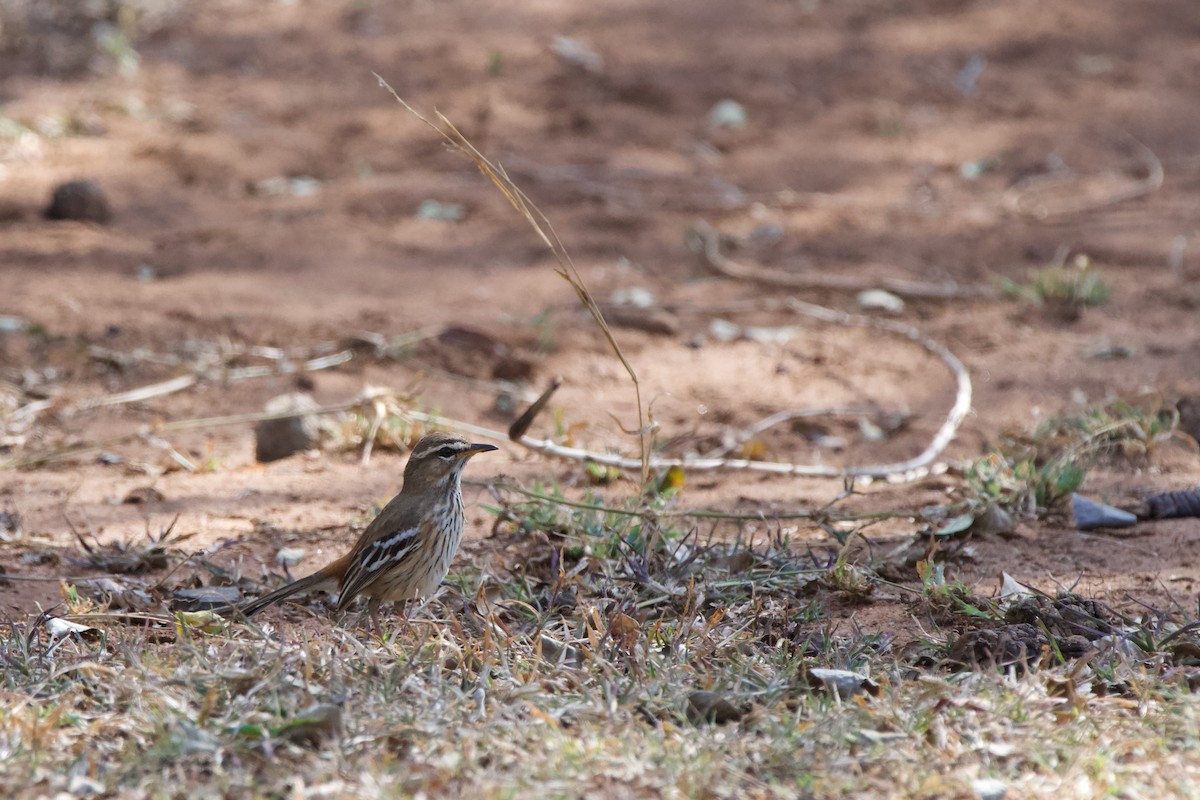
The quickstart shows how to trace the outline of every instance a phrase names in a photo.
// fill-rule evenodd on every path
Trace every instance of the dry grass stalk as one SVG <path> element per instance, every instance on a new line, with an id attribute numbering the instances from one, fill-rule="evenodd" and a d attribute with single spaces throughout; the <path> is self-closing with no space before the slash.
<path id="1" fill-rule="evenodd" d="M 545 215 L 509 177 L 501 166 L 494 164 L 481 153 L 449 119 L 439 112 L 435 123 L 410 106 L 382 77 L 376 74 L 378 81 L 397 101 L 401 106 L 435 131 L 452 147 L 469 157 L 480 171 L 497 187 L 510 203 L 526 220 L 553 254 L 558 263 L 556 271 L 574 290 L 580 302 L 589 312 L 601 330 L 609 345 L 629 376 L 634 387 L 639 424 L 634 432 L 639 436 L 640 460 L 643 482 L 649 479 L 652 424 L 648 424 L 641 394 L 641 387 L 636 371 L 626 357 L 599 307 L 550 221 Z"/>

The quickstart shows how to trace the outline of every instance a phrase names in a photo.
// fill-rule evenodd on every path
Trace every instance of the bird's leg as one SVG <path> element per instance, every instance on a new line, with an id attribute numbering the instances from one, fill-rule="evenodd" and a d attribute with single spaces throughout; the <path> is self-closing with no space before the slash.
<path id="1" fill-rule="evenodd" d="M 380 597 L 370 597 L 368 604 L 368 610 L 372 624 L 372 629 L 381 640 L 383 639 L 383 630 L 379 618 Z"/>
<path id="2" fill-rule="evenodd" d="M 408 624 L 408 616 L 407 612 L 409 601 L 407 600 L 401 600 L 394 603 L 394 609 L 396 614 L 399 618 L 400 629 L 406 629 Z"/>

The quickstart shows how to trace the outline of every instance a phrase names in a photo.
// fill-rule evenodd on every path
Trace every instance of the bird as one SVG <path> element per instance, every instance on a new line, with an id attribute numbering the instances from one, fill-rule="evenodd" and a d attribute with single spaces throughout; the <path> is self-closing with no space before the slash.
<path id="1" fill-rule="evenodd" d="M 369 598 L 368 608 L 374 631 L 381 631 L 378 614 L 381 602 L 411 600 L 431 594 L 445 577 L 461 541 L 464 528 L 464 506 L 461 491 L 461 474 L 468 460 L 479 453 L 498 450 L 495 445 L 475 443 L 449 432 L 430 432 L 415 444 L 405 468 L 401 492 L 391 499 L 368 526 L 350 551 L 317 571 L 234 609 L 247 618 L 270 606 L 297 595 L 317 591 L 338 592 L 336 611 L 343 612 L 361 595 Z"/>

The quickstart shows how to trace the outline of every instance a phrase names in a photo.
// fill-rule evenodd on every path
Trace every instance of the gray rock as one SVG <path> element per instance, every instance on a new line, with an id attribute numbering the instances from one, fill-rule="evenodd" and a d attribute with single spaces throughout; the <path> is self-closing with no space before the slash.
<path id="1" fill-rule="evenodd" d="M 629 306 L 639 308 L 650 308 L 656 305 L 655 297 L 651 291 L 642 287 L 618 288 L 612 292 L 611 301 L 613 305 L 622 306 Z"/>
<path id="2" fill-rule="evenodd" d="M 304 557 L 306 553 L 306 548 L 286 547 L 280 549 L 276 554 L 276 562 L 288 568 L 292 567 L 299 563 Z"/>
<path id="3" fill-rule="evenodd" d="M 736 101 L 730 99 L 726 99 L 718 102 L 713 106 L 708 115 L 708 125 L 711 130 L 717 130 L 723 128 L 738 130 L 745 128 L 747 124 L 748 118 L 745 107 Z"/>
<path id="4" fill-rule="evenodd" d="M 433 199 L 426 199 L 421 202 L 415 213 L 416 218 L 438 221 L 451 222 L 460 221 L 466 217 L 466 207 L 460 203 L 444 202 Z"/>
<path id="5" fill-rule="evenodd" d="M 860 308 L 867 310 L 874 310 L 897 314 L 902 313 L 905 309 L 905 302 L 898 296 L 881 288 L 861 291 L 857 296 L 857 302 Z"/>
<path id="6" fill-rule="evenodd" d="M 264 463 L 285 458 L 295 453 L 309 450 L 317 447 L 320 430 L 319 420 L 316 412 L 320 407 L 309 395 L 302 393 L 291 393 L 276 397 L 267 403 L 264 409 L 269 414 L 290 414 L 276 419 L 263 420 L 256 425 L 256 460 Z"/>
<path id="7" fill-rule="evenodd" d="M 639 330 L 656 335 L 675 335 L 679 332 L 680 324 L 676 315 L 664 309 L 650 308 L 641 308 L 633 306 L 612 306 L 605 310 L 606 319 L 612 326 Z"/>
<path id="8" fill-rule="evenodd" d="M 1006 784 L 999 780 L 992 778 L 980 778 L 972 781 L 972 788 L 976 796 L 981 800 L 1002 800 L 1005 796 L 1007 792 L 1007 788 Z"/>
<path id="9" fill-rule="evenodd" d="M 61 184 L 55 188 L 50 203 L 45 212 L 46 218 L 53 220 L 73 220 L 93 222 L 101 224 L 107 223 L 111 217 L 111 210 L 106 196 L 97 183 L 89 180 L 79 180 Z"/>
<path id="10" fill-rule="evenodd" d="M 553 53 L 566 63 L 584 71 L 597 74 L 603 71 L 604 65 L 603 57 L 589 45 L 582 41 L 574 38 L 563 36 L 555 36 L 551 44 L 551 49 Z"/>
<path id="11" fill-rule="evenodd" d="M 242 599 L 242 592 L 235 586 L 205 586 L 201 587 L 179 589 L 174 592 L 171 603 L 172 610 L 197 611 L 223 607 L 239 603 Z"/>
<path id="12" fill-rule="evenodd" d="M 723 342 L 731 342 L 741 337 L 743 333 L 741 326 L 723 319 L 715 318 L 710 322 L 709 329 L 709 333 L 716 341 Z"/>
<path id="13" fill-rule="evenodd" d="M 1133 526 L 1138 521 L 1135 514 L 1089 499 L 1078 494 L 1072 494 L 1072 509 L 1074 514 L 1077 530 L 1089 530 L 1097 528 L 1117 528 Z"/>

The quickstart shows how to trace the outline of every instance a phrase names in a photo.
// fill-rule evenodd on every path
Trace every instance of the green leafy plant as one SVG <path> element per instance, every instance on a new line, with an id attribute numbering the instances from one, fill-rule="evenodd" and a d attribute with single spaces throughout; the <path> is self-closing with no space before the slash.
<path id="1" fill-rule="evenodd" d="M 1105 306 L 1111 297 L 1111 291 L 1100 275 L 1092 268 L 1090 260 L 1086 255 L 1079 254 L 1068 264 L 1053 264 L 1035 272 L 1024 283 L 1005 278 L 999 280 L 1001 291 L 1010 298 L 1025 300 L 1035 305 L 1055 311 L 1063 317 L 1072 320 L 1078 318 L 1086 307 Z"/>
<path id="2" fill-rule="evenodd" d="M 1009 510 L 1039 516 L 1055 509 L 1063 499 L 1079 489 L 1092 465 L 1102 458 L 1144 458 L 1159 444 L 1172 438 L 1178 428 L 1178 411 L 1173 407 L 1152 403 L 1142 404 L 1119 400 L 1090 408 L 1079 414 L 1057 416 L 1041 424 L 1027 437 L 1007 437 L 989 453 L 970 464 L 966 472 L 966 480 L 971 494 L 983 504 L 995 503 Z"/>

